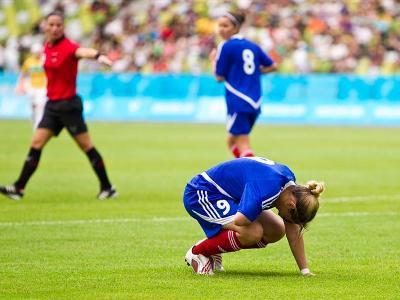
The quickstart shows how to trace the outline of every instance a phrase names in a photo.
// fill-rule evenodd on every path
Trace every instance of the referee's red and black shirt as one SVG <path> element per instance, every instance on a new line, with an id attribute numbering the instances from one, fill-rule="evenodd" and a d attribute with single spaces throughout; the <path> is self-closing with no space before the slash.
<path id="1" fill-rule="evenodd" d="M 76 95 L 76 83 L 78 60 L 75 55 L 76 50 L 79 48 L 79 44 L 65 37 L 63 37 L 54 44 L 46 43 L 45 45 L 44 52 L 45 56 L 44 67 L 47 79 L 47 96 L 51 102 L 52 101 L 71 98 Z"/>

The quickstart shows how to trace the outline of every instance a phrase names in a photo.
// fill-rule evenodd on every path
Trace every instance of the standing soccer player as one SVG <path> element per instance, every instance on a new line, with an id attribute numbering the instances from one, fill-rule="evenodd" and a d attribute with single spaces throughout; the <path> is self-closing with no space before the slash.
<path id="1" fill-rule="evenodd" d="M 22 66 L 16 89 L 16 93 L 25 94 L 28 96 L 30 103 L 32 112 L 32 116 L 33 130 L 35 130 L 42 118 L 44 112 L 44 108 L 47 100 L 46 97 L 46 77 L 45 73 L 43 69 L 43 63 L 41 57 L 42 49 L 42 45 L 38 43 L 34 43 L 31 48 L 29 57 L 24 61 Z"/>
<path id="2" fill-rule="evenodd" d="M 48 14 L 46 18 L 45 30 L 47 39 L 44 51 L 45 57 L 44 68 L 47 79 L 47 101 L 43 117 L 34 133 L 29 152 L 19 177 L 14 184 L 7 186 L 0 186 L 0 192 L 12 199 L 17 200 L 23 197 L 26 184 L 38 166 L 42 150 L 51 138 L 58 135 L 61 131 L 65 127 L 83 152 L 85 152 L 100 182 L 100 191 L 98 195 L 98 199 L 114 198 L 117 194 L 115 189 L 111 184 L 107 175 L 103 159 L 93 144 L 83 117 L 83 107 L 81 98 L 76 93 L 76 82 L 78 62 L 80 58 L 95 59 L 99 62 L 108 65 L 113 64 L 108 57 L 100 54 L 98 50 L 90 48 L 82 48 L 77 44 L 64 36 L 64 16 L 58 11 Z"/>
<path id="3" fill-rule="evenodd" d="M 216 271 L 223 270 L 221 253 L 235 252 L 242 249 L 263 248 L 268 244 L 277 242 L 286 234 L 290 248 L 302 275 L 313 275 L 308 268 L 305 253 L 304 242 L 301 232 L 315 216 L 319 207 L 319 196 L 324 190 L 324 184 L 314 181 L 310 181 L 305 185 L 296 184 L 296 178 L 292 171 L 286 166 L 261 157 L 245 157 L 222 163 L 196 176 L 187 184 L 183 198 L 184 205 L 187 211 L 201 226 L 207 237 L 197 243 L 186 252 L 185 260 L 197 274 L 212 275 Z M 278 209 L 280 218 L 269 210 L 274 207 Z"/>
<path id="4" fill-rule="evenodd" d="M 225 95 L 227 107 L 227 129 L 228 133 L 227 144 L 229 149 L 235 157 L 254 156 L 250 146 L 249 135 L 261 111 L 261 106 L 262 100 L 260 76 L 264 73 L 268 73 L 276 70 L 276 66 L 272 59 L 264 53 L 258 45 L 244 38 L 238 34 L 242 25 L 245 20 L 245 15 L 241 12 L 228 12 L 218 19 L 218 33 L 224 41 L 219 45 L 217 50 L 212 51 L 210 57 L 215 67 L 215 73 L 217 81 L 225 81 Z"/>

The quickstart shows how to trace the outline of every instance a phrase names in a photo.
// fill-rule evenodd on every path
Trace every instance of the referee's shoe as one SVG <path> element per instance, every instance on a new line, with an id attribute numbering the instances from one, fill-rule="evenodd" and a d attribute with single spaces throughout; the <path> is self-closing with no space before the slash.
<path id="1" fill-rule="evenodd" d="M 14 200 L 18 200 L 22 199 L 23 195 L 23 191 L 19 189 L 16 188 L 15 185 L 11 185 L 7 186 L 0 186 L 0 192 L 9 198 Z"/>
<path id="2" fill-rule="evenodd" d="M 104 200 L 117 197 L 118 195 L 117 191 L 116 191 L 115 187 L 112 186 L 111 188 L 102 190 L 99 193 L 97 197 L 100 200 Z"/>

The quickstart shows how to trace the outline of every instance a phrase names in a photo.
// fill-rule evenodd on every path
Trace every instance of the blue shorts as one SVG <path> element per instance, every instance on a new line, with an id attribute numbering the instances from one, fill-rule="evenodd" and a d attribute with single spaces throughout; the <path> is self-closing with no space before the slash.
<path id="1" fill-rule="evenodd" d="M 187 185 L 184 192 L 183 201 L 185 208 L 192 217 L 197 220 L 208 238 L 212 237 L 219 233 L 224 225 L 232 222 L 237 211 L 238 206 L 233 199 L 221 193 L 210 183 L 205 180 L 201 175 L 196 175 Z"/>
<path id="2" fill-rule="evenodd" d="M 233 135 L 248 135 L 251 131 L 259 115 L 259 113 L 238 113 L 234 112 L 236 113 L 228 114 L 227 119 L 226 127 L 228 132 Z"/>

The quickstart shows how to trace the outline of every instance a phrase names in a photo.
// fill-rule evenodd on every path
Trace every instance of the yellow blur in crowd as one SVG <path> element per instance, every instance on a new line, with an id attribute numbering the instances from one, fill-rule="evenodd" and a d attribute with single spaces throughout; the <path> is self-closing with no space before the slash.
<path id="1" fill-rule="evenodd" d="M 45 88 L 46 86 L 46 79 L 45 74 L 43 68 L 43 64 L 41 58 L 37 55 L 33 54 L 26 58 L 26 59 L 23 64 L 21 69 L 21 73 L 25 75 L 28 81 L 27 83 L 28 83 L 31 88 Z"/>

